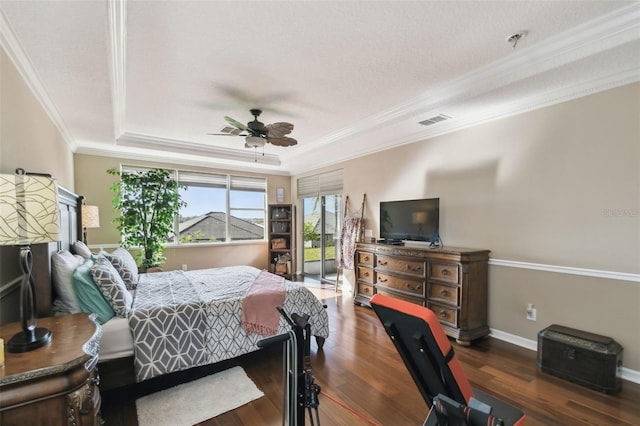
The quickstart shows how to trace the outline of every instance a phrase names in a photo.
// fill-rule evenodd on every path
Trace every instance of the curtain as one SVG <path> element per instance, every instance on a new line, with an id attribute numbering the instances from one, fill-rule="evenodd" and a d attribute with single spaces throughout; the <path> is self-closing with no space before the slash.
<path id="1" fill-rule="evenodd" d="M 340 268 L 353 269 L 354 265 L 354 256 L 356 248 L 356 244 L 360 239 L 362 227 L 362 217 L 346 217 L 344 221 L 341 234 L 340 245 Z"/>

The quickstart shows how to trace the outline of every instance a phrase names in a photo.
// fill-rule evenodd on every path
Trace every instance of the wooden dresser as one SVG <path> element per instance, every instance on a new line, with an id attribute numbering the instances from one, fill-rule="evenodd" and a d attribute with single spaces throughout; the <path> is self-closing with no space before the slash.
<path id="1" fill-rule="evenodd" d="M 95 367 L 97 365 L 99 344 L 103 329 L 87 314 L 76 314 L 55 317 L 42 318 L 38 320 L 38 326 L 48 328 L 53 334 L 51 343 L 35 350 L 23 353 L 10 353 L 5 350 L 5 365 L 0 370 L 0 417 L 2 425 L 101 425 L 100 413 L 101 399 L 98 387 L 99 381 Z M 21 329 L 20 322 L 0 326 L 0 337 L 6 341 Z"/>
<path id="2" fill-rule="evenodd" d="M 355 272 L 357 282 L 354 303 L 369 306 L 369 300 L 375 294 L 382 294 L 401 299 L 430 308 L 438 316 L 446 334 L 456 339 L 459 344 L 468 345 L 474 340 L 488 335 L 490 331 L 487 322 L 488 266 L 489 250 L 484 250 L 449 247 L 438 249 L 378 244 L 358 243 L 355 255 Z"/>

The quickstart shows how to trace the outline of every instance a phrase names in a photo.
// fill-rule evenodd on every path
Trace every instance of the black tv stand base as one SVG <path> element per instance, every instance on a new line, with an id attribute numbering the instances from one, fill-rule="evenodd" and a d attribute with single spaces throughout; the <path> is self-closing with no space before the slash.
<path id="1" fill-rule="evenodd" d="M 378 240 L 378 244 L 391 245 L 403 246 L 404 244 L 405 243 L 401 240 Z"/>

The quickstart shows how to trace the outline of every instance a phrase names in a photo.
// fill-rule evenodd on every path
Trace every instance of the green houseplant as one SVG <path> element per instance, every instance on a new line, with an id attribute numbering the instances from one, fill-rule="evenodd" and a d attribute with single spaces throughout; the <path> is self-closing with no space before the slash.
<path id="1" fill-rule="evenodd" d="M 164 169 L 150 169 L 143 171 L 120 171 L 114 168 L 107 170 L 108 174 L 119 176 L 120 180 L 110 185 L 113 193 L 113 208 L 121 214 L 114 221 L 123 239 L 122 244 L 123 248 L 138 247 L 142 248 L 138 255 L 141 270 L 159 266 L 165 261 L 164 250 L 168 237 L 173 231 L 174 220 L 182 206 L 186 205 L 181 199 L 179 191 L 181 185 L 173 179 L 170 172 Z"/>

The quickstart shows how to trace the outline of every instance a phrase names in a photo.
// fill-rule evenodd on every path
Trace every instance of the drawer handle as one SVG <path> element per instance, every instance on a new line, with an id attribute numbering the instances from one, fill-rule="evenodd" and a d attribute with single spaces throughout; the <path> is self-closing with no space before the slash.
<path id="1" fill-rule="evenodd" d="M 440 293 L 440 294 L 442 297 L 446 297 L 450 294 L 449 293 L 446 289 L 442 289 Z"/>
<path id="2" fill-rule="evenodd" d="M 371 260 L 370 259 L 369 256 L 364 256 L 364 260 L 367 261 Z"/>
<path id="3" fill-rule="evenodd" d="M 447 318 L 447 316 L 448 316 L 446 311 L 442 310 L 439 313 L 439 317 L 442 318 Z"/>
<path id="4" fill-rule="evenodd" d="M 387 282 L 388 280 L 388 279 L 380 277 L 378 279 L 379 282 Z"/>
<path id="5" fill-rule="evenodd" d="M 369 277 L 369 275 L 370 275 L 368 271 L 363 274 L 365 277 Z"/>
<path id="6" fill-rule="evenodd" d="M 409 283 L 405 283 L 406 287 L 411 290 L 416 291 L 420 291 L 422 288 L 423 287 L 419 284 L 415 284 L 417 285 L 413 286 Z"/>
<path id="7" fill-rule="evenodd" d="M 386 261 L 378 260 L 378 264 L 381 265 L 387 265 L 387 262 Z"/>
<path id="8" fill-rule="evenodd" d="M 370 290 L 367 286 L 364 290 L 364 293 L 369 293 Z"/>
<path id="9" fill-rule="evenodd" d="M 444 269 L 444 267 L 441 271 L 442 275 L 446 276 L 449 275 L 449 271 L 448 269 Z"/>
<path id="10" fill-rule="evenodd" d="M 406 266 L 408 270 L 413 270 L 411 271 L 417 272 L 421 270 L 421 266 L 419 265 L 413 267 L 409 264 L 406 265 Z"/>

